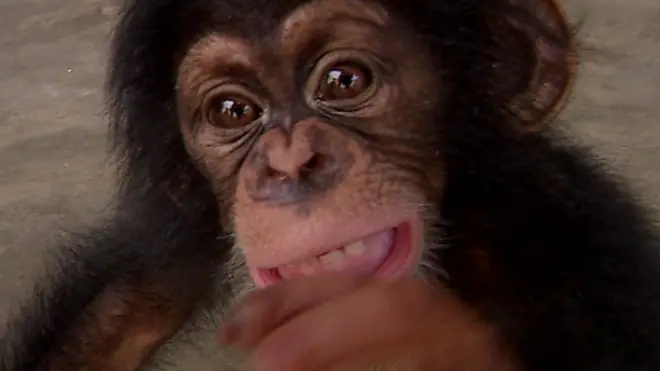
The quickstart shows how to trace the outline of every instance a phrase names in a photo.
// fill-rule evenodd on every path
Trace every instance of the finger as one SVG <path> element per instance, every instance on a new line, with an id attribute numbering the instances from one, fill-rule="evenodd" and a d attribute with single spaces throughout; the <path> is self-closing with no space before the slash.
<path id="1" fill-rule="evenodd" d="M 263 340 L 256 349 L 255 358 L 256 371 L 271 371 L 280 370 L 297 371 L 320 370 L 335 364 L 341 364 L 371 355 L 382 359 L 388 357 L 395 361 L 398 357 L 415 357 L 414 351 L 419 351 L 428 342 L 424 334 L 436 334 L 430 318 L 437 317 L 438 304 L 433 301 L 429 289 L 419 282 L 405 281 L 400 283 L 370 284 L 335 300 L 326 302 L 299 315 L 276 329 Z M 384 348 L 390 354 L 383 354 Z"/>
<path id="2" fill-rule="evenodd" d="M 280 324 L 299 313 L 351 290 L 355 290 L 366 282 L 366 278 L 362 277 L 332 274 L 295 280 L 279 284 L 260 291 L 249 294 L 242 300 L 235 305 L 230 316 L 221 333 L 221 343 L 241 347 L 253 347 L 267 334 Z"/>

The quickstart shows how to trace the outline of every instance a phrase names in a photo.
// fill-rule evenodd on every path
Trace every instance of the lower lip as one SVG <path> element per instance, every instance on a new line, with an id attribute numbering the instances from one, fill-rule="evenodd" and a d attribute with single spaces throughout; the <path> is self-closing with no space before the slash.
<path id="1" fill-rule="evenodd" d="M 412 226 L 410 222 L 405 222 L 394 228 L 394 242 L 389 254 L 383 263 L 372 274 L 374 277 L 393 278 L 405 275 L 411 268 L 415 260 Z M 273 285 L 282 281 L 281 276 L 277 273 L 276 269 L 258 269 L 255 276 L 257 285 L 261 287 L 265 287 Z"/>

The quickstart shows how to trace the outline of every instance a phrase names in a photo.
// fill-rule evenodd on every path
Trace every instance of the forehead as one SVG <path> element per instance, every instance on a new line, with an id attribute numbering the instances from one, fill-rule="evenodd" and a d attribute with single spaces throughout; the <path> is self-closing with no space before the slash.
<path id="1" fill-rule="evenodd" d="M 355 21 L 363 21 L 383 26 L 389 18 L 387 12 L 383 7 L 376 3 L 357 0 L 317 0 L 301 5 L 286 15 L 277 28 L 276 32 L 284 39 L 294 38 L 300 35 L 301 31 L 308 30 L 312 28 L 323 28 L 328 27 L 328 23 L 338 19 L 349 19 Z"/>
<path id="2" fill-rule="evenodd" d="M 214 2 L 214 14 L 208 22 L 204 22 L 207 32 L 196 34 L 200 35 L 212 33 L 237 40 L 249 41 L 253 44 L 261 44 L 272 42 L 290 44 L 309 37 L 310 32 L 317 34 L 331 28 L 340 20 L 364 21 L 377 25 L 385 25 L 390 18 L 386 8 L 377 1 L 371 0 L 256 0 L 249 1 L 242 0 L 226 0 L 221 2 Z M 193 41 L 193 45 L 198 42 Z"/>
<path id="3" fill-rule="evenodd" d="M 371 0 L 257 0 L 253 1 L 237 0 L 229 0 L 218 6 L 218 18 L 221 24 L 221 32 L 229 34 L 237 34 L 244 37 L 256 38 L 274 34 L 290 32 L 302 26 L 312 26 L 316 23 L 327 21 L 335 17 L 342 16 L 362 18 L 383 23 L 388 17 L 386 11 L 379 1 Z"/>
<path id="4" fill-rule="evenodd" d="M 217 26 L 191 46 L 183 59 L 182 68 L 192 65 L 211 66 L 219 62 L 245 66 L 257 67 L 264 62 L 280 63 L 269 59 L 275 55 L 285 60 L 298 57 L 308 48 L 313 48 L 329 39 L 340 39 L 347 43 L 369 45 L 370 31 L 377 29 L 384 30 L 390 19 L 387 9 L 375 1 L 359 0 L 271 1 L 270 5 L 258 10 L 234 9 L 229 13 L 223 12 L 225 19 L 219 21 Z M 254 6 L 258 6 L 257 2 L 247 2 Z"/>

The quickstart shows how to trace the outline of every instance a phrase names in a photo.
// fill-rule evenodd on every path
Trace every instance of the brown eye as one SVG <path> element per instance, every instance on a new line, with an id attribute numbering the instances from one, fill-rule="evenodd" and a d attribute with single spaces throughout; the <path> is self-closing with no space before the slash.
<path id="1" fill-rule="evenodd" d="M 322 75 L 322 79 L 316 96 L 318 99 L 327 100 L 338 100 L 355 98 L 364 92 L 368 88 L 371 83 L 371 76 L 369 71 L 361 66 L 349 63 L 335 65 Z"/>
<path id="2" fill-rule="evenodd" d="M 210 121 L 215 125 L 224 128 L 239 128 L 250 124 L 259 118 L 262 114 L 261 108 L 257 105 L 244 98 L 236 97 L 220 97 L 216 99 L 210 109 L 209 116 Z"/>

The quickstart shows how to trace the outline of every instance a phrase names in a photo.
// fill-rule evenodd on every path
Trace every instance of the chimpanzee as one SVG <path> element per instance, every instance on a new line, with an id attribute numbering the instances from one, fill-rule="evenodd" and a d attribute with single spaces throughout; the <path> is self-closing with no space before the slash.
<path id="1" fill-rule="evenodd" d="M 139 369 L 296 371 L 363 370 L 418 371 L 660 371 L 660 244 L 648 212 L 631 191 L 590 152 L 554 128 L 576 74 L 577 59 L 575 35 L 555 0 L 130 0 L 125 2 L 113 39 L 107 87 L 114 151 L 120 181 L 114 210 L 97 227 L 64 243 L 52 271 L 11 323 L 0 347 L 1 371 L 134 371 Z M 194 360 L 211 360 L 208 369 Z M 213 344 L 201 340 L 215 333 Z"/>

